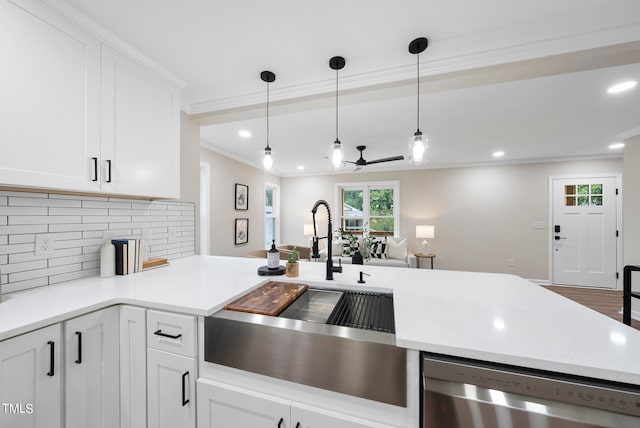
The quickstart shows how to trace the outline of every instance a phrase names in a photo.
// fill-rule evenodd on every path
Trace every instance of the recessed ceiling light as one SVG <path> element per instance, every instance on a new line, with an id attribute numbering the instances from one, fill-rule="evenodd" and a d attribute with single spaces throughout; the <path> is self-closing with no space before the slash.
<path id="1" fill-rule="evenodd" d="M 637 82 L 632 80 L 631 81 L 627 81 L 614 85 L 609 88 L 607 92 L 611 94 L 618 93 L 631 89 L 636 86 Z"/>
<path id="2" fill-rule="evenodd" d="M 243 138 L 247 138 L 251 137 L 251 132 L 247 130 L 240 130 L 238 133 L 239 136 Z"/>
<path id="3" fill-rule="evenodd" d="M 497 151 L 492 154 L 492 156 L 497 158 L 500 157 L 504 156 L 505 152 L 503 151 Z"/>
<path id="4" fill-rule="evenodd" d="M 609 148 L 610 149 L 614 150 L 623 148 L 625 145 L 624 143 L 620 142 L 618 143 L 613 143 L 608 146 Z"/>
<path id="5" fill-rule="evenodd" d="M 302 165 L 300 165 L 296 167 L 298 168 L 296 169 L 300 170 L 304 170 L 306 168 Z"/>

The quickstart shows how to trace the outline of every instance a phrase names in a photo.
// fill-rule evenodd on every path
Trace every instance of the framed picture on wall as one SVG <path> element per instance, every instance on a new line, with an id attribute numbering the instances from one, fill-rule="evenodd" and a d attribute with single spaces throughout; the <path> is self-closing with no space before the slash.
<path id="1" fill-rule="evenodd" d="M 248 210 L 248 192 L 249 190 L 247 185 L 240 184 L 236 183 L 235 186 L 235 210 Z"/>
<path id="2" fill-rule="evenodd" d="M 239 245 L 248 243 L 248 228 L 249 218 L 236 218 L 235 221 L 235 245 Z"/>

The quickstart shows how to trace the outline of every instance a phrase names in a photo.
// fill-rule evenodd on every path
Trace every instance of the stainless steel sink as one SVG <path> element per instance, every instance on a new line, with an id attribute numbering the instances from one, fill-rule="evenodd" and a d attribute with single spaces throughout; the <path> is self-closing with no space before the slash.
<path id="1" fill-rule="evenodd" d="M 406 407 L 406 349 L 395 346 L 395 335 L 385 330 L 389 325 L 393 326 L 393 302 L 391 294 L 370 291 L 334 290 L 310 288 L 277 317 L 222 310 L 205 319 L 204 359 L 209 362 L 307 385 L 399 406 Z"/>

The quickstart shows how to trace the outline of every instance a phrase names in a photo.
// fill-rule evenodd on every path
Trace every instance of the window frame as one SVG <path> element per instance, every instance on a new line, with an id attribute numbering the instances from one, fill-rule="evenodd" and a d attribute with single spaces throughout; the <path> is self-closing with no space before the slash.
<path id="1" fill-rule="evenodd" d="M 265 182 L 263 192 L 263 201 L 262 208 L 264 217 L 263 222 L 264 229 L 263 232 L 263 239 L 266 245 L 267 238 L 266 221 L 269 217 L 274 219 L 274 237 L 277 246 L 280 241 L 281 222 L 280 209 L 281 200 L 280 189 L 280 185 L 269 182 Z M 268 189 L 272 189 L 273 209 L 271 215 L 266 214 L 266 193 Z M 271 247 L 271 241 L 266 246 L 267 249 Z"/>
<path id="2" fill-rule="evenodd" d="M 336 211 L 334 215 L 334 227 L 336 231 L 343 226 L 343 211 L 342 190 L 363 190 L 363 226 L 366 222 L 370 225 L 371 216 L 370 209 L 370 191 L 378 189 L 392 189 L 394 194 L 393 199 L 393 216 L 373 216 L 373 218 L 394 218 L 394 228 L 393 233 L 389 232 L 374 232 L 369 234 L 376 236 L 391 236 L 396 237 L 400 236 L 400 182 L 396 180 L 391 181 L 346 182 L 335 183 L 335 203 Z M 362 231 L 351 231 L 355 235 L 362 235 Z"/>

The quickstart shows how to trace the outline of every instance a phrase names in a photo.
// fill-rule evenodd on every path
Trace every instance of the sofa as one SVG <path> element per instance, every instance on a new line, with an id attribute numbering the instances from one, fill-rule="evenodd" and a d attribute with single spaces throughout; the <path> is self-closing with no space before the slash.
<path id="1" fill-rule="evenodd" d="M 286 261 L 292 252 L 294 247 L 296 248 L 299 253 L 299 261 L 311 261 L 311 248 L 309 247 L 289 245 L 282 245 L 277 247 L 279 252 L 280 260 Z M 267 249 L 252 251 L 246 254 L 245 257 L 256 258 L 267 258 Z"/>
<path id="2" fill-rule="evenodd" d="M 410 247 L 406 239 L 397 239 L 389 237 L 379 239 L 381 245 L 374 246 L 374 254 L 367 260 L 363 260 L 363 265 L 415 268 L 417 267 L 417 258 L 412 252 Z M 351 248 L 351 251 L 344 251 L 350 246 L 341 240 L 333 242 L 332 249 L 332 258 L 335 265 L 340 264 L 352 264 L 352 253 L 356 248 Z M 362 245 L 359 240 L 357 244 L 357 249 L 362 251 Z"/>

